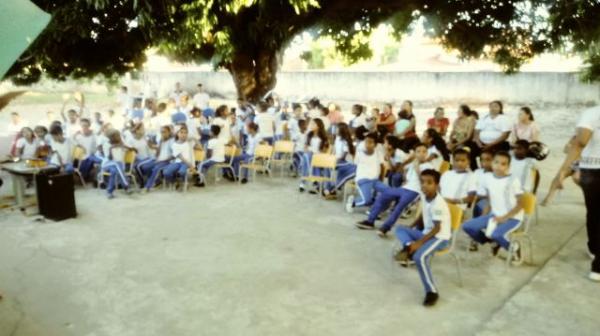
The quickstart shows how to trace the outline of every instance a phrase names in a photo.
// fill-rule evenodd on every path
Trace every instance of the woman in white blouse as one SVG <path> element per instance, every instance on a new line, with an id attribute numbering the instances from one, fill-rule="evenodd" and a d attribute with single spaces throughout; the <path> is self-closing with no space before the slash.
<path id="1" fill-rule="evenodd" d="M 490 150 L 497 151 L 502 150 L 506 151 L 510 150 L 510 146 L 507 140 L 508 140 L 513 125 L 509 118 L 503 114 L 503 104 L 499 101 L 494 101 L 489 104 L 489 113 L 478 121 L 475 128 L 474 140 L 480 150 Z"/>

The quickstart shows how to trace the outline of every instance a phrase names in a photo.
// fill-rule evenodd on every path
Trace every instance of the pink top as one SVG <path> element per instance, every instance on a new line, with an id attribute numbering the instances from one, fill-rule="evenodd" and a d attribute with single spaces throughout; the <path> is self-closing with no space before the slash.
<path id="1" fill-rule="evenodd" d="M 532 122 L 529 124 L 522 124 L 517 122 L 513 127 L 513 137 L 517 140 L 526 140 L 530 142 L 535 141 L 539 141 L 539 136 L 540 132 L 538 127 L 536 123 Z"/>
<path id="2" fill-rule="evenodd" d="M 328 115 L 328 117 L 331 123 L 334 124 L 340 123 L 343 122 L 343 116 L 341 112 L 342 111 L 335 110 L 334 111 L 330 111 L 330 112 Z"/>

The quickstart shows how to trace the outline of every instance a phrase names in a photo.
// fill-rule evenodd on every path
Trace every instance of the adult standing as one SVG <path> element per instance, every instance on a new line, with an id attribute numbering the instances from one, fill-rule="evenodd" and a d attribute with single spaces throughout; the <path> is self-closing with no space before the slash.
<path id="1" fill-rule="evenodd" d="M 389 133 L 393 133 L 395 128 L 396 117 L 393 115 L 392 108 L 392 104 L 388 103 L 386 103 L 383 107 L 383 112 L 378 115 L 376 124 L 377 128 L 381 127 L 385 127 L 389 132 Z"/>
<path id="2" fill-rule="evenodd" d="M 474 141 L 477 146 L 477 156 L 479 156 L 480 151 L 486 150 L 499 151 L 510 151 L 510 145 L 507 141 L 510 135 L 513 125 L 509 118 L 503 114 L 503 104 L 499 101 L 492 101 L 489 105 L 489 113 L 478 121 L 475 128 Z"/>
<path id="3" fill-rule="evenodd" d="M 535 120 L 532 111 L 529 107 L 525 106 L 520 109 L 517 122 L 513 127 L 513 142 L 520 140 L 525 140 L 529 142 L 539 141 L 539 136 L 540 132 L 538 127 L 534 120 Z"/>
<path id="4" fill-rule="evenodd" d="M 589 280 L 600 282 L 600 172 L 600 106 L 585 110 L 582 114 L 576 126 L 576 135 L 570 146 L 567 156 L 554 182 L 561 189 L 563 181 L 567 177 L 573 163 L 579 158 L 580 178 L 580 185 L 583 191 L 587 213 L 586 222 L 588 237 L 588 247 L 590 255 L 593 259 L 589 276 Z"/>
<path id="5" fill-rule="evenodd" d="M 197 83 L 197 92 L 193 97 L 193 107 L 195 107 L 203 111 L 209 108 L 210 97 L 208 93 L 203 89 L 203 85 L 201 83 Z"/>
<path id="6" fill-rule="evenodd" d="M 179 107 L 181 104 L 181 98 L 184 96 L 189 96 L 188 93 L 181 88 L 181 84 L 182 83 L 178 82 L 175 85 L 175 89 L 169 96 L 169 98 L 174 100 L 175 106 L 175 107 Z"/>

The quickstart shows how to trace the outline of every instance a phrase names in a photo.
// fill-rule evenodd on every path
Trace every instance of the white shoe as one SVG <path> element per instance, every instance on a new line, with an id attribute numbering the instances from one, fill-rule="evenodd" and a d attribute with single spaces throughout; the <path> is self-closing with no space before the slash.
<path id="1" fill-rule="evenodd" d="M 354 209 L 354 205 L 353 207 L 355 197 L 352 195 L 348 197 L 348 199 L 346 203 L 346 211 L 349 213 L 353 213 Z"/>
<path id="2" fill-rule="evenodd" d="M 600 273 L 594 272 L 590 272 L 588 276 L 589 280 L 596 282 L 600 282 Z"/>
<path id="3" fill-rule="evenodd" d="M 595 259 L 595 255 L 590 252 L 588 249 L 587 251 L 586 251 L 591 260 L 594 260 Z"/>

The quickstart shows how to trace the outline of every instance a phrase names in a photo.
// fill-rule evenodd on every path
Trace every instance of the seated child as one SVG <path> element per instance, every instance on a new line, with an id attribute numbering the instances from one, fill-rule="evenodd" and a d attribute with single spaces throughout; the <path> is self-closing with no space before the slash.
<path id="1" fill-rule="evenodd" d="M 374 204 L 370 210 L 367 220 L 357 223 L 357 227 L 361 229 L 371 230 L 375 229 L 374 223 L 378 216 L 388 208 L 393 202 L 397 202 L 392 211 L 377 232 L 380 237 L 386 237 L 387 233 L 393 226 L 397 220 L 406 208 L 418 198 L 421 187 L 420 184 L 420 173 L 427 169 L 433 169 L 432 163 L 427 162 L 428 154 L 426 144 L 419 144 L 414 148 L 415 158 L 406 171 L 406 181 L 403 187 L 397 188 L 382 186 L 378 189 L 378 194 Z"/>
<path id="2" fill-rule="evenodd" d="M 329 147 L 327 135 L 325 127 L 321 119 L 313 119 L 311 122 L 311 131 L 308 133 L 303 156 L 303 166 L 302 175 L 306 177 L 312 173 L 318 175 L 322 173 L 318 171 L 314 172 L 310 172 L 311 161 L 314 154 L 325 152 Z M 299 191 L 304 193 L 305 187 L 305 183 L 303 179 L 299 186 Z M 314 188 L 310 193 L 317 193 Z M 316 185 L 312 186 L 316 188 Z"/>
<path id="3" fill-rule="evenodd" d="M 188 173 L 188 169 L 195 169 L 194 164 L 193 143 L 187 139 L 188 131 L 184 123 L 182 124 L 176 134 L 175 140 L 171 146 L 172 155 L 175 159 L 163 169 L 163 175 L 167 184 L 173 184 L 178 177 L 184 179 Z"/>
<path id="4" fill-rule="evenodd" d="M 431 163 L 435 170 L 439 171 L 441 165 L 443 161 L 450 161 L 449 152 L 447 148 L 446 144 L 444 140 L 435 130 L 430 128 L 426 130 L 422 138 L 422 142 L 428 146 L 428 157 L 427 161 Z"/>
<path id="5" fill-rule="evenodd" d="M 446 172 L 441 178 L 440 189 L 440 193 L 448 203 L 459 205 L 464 210 L 474 199 L 477 192 L 477 182 L 475 174 L 469 170 L 470 164 L 470 153 L 464 149 L 456 149 L 453 154 L 453 169 Z"/>
<path id="6" fill-rule="evenodd" d="M 144 123 L 136 123 L 132 130 L 133 136 L 125 142 L 127 146 L 135 151 L 136 155 L 134 163 L 134 168 L 142 186 L 148 175 L 143 172 L 148 172 L 155 162 L 150 146 L 146 137 Z"/>
<path id="7" fill-rule="evenodd" d="M 356 169 L 356 165 L 352 162 L 355 155 L 355 147 L 352 138 L 349 126 L 345 123 L 342 122 L 337 124 L 337 135 L 334 142 L 334 153 L 337 159 L 336 168 L 336 180 L 335 184 L 331 182 L 326 183 L 324 195 L 329 198 L 335 198 L 337 191 L 342 189 L 345 183 L 351 180 L 355 177 Z"/>
<path id="8" fill-rule="evenodd" d="M 524 191 L 529 192 L 533 191 L 534 184 L 532 170 L 534 166 L 534 159 L 527 157 L 529 149 L 529 142 L 526 140 L 517 140 L 514 145 L 513 156 L 511 160 L 510 169 L 510 174 L 519 180 Z"/>
<path id="9" fill-rule="evenodd" d="M 96 147 L 97 149 L 96 137 L 93 132 L 91 128 L 90 120 L 86 118 L 82 118 L 80 121 L 81 130 L 74 136 L 74 140 L 77 145 L 81 147 L 85 150 L 85 155 L 83 159 L 79 164 L 79 170 L 81 173 L 84 180 L 88 180 L 93 169 L 95 164 L 101 164 L 102 160 L 101 158 L 96 156 Z"/>
<path id="10" fill-rule="evenodd" d="M 298 122 L 298 132 L 292 136 L 292 140 L 294 144 L 294 151 L 292 165 L 293 171 L 295 175 L 299 175 L 303 167 L 304 150 L 307 139 L 307 121 L 304 119 L 299 119 Z"/>
<path id="11" fill-rule="evenodd" d="M 156 151 L 156 161 L 152 164 L 147 164 L 140 167 L 142 174 L 144 177 L 148 176 L 143 192 L 147 192 L 155 186 L 157 177 L 161 172 L 170 162 L 173 157 L 171 145 L 173 141 L 171 127 L 169 126 L 162 126 L 160 130 L 161 136 L 158 145 L 154 148 Z"/>
<path id="12" fill-rule="evenodd" d="M 383 169 L 384 159 L 376 149 L 378 137 L 376 133 L 369 133 L 364 140 L 363 145 L 358 148 L 355 156 L 356 174 L 355 178 L 357 190 L 357 196 L 352 195 L 348 197 L 346 205 L 346 211 L 351 213 L 355 207 L 365 207 L 373 204 L 376 184 L 380 183 L 380 180 Z"/>
<path id="13" fill-rule="evenodd" d="M 424 306 L 433 306 L 438 301 L 439 295 L 431 273 L 430 262 L 436 251 L 445 249 L 448 245 L 451 237 L 451 217 L 448 205 L 442 196 L 437 192 L 440 180 L 440 173 L 432 169 L 428 169 L 421 172 L 420 177 L 421 190 L 423 194 L 421 198 L 422 210 L 422 215 L 418 217 L 412 227 L 398 226 L 395 233 L 402 247 L 395 254 L 395 258 L 402 264 L 407 265 L 409 258 L 413 260 L 417 267 L 421 281 L 425 290 Z M 423 226 L 422 230 L 414 228 Z"/>
<path id="14" fill-rule="evenodd" d="M 72 152 L 73 148 L 72 144 L 70 140 L 64 137 L 62 129 L 60 125 L 54 125 L 50 131 L 52 138 L 50 145 L 51 149 L 50 163 L 59 167 L 61 171 L 68 174 L 72 174 L 74 170 L 72 162 Z"/>
<path id="15" fill-rule="evenodd" d="M 37 154 L 39 145 L 39 140 L 36 138 L 32 129 L 28 127 L 23 127 L 20 132 L 21 136 L 16 142 L 16 157 L 23 160 L 29 159 L 33 159 L 37 158 Z"/>
<path id="16" fill-rule="evenodd" d="M 107 195 L 109 199 L 114 198 L 114 191 L 116 188 L 118 183 L 123 187 L 128 194 L 131 193 L 129 187 L 129 183 L 124 173 L 125 169 L 125 156 L 128 148 L 124 145 L 119 131 L 115 130 L 111 130 L 107 136 L 109 140 L 110 147 L 109 147 L 107 159 L 103 165 L 102 170 L 109 173 L 109 179 L 107 189 Z"/>
<path id="17" fill-rule="evenodd" d="M 509 174 L 510 170 L 511 158 L 507 152 L 499 151 L 494 156 L 492 167 L 493 173 L 485 174 L 482 183 L 478 187 L 478 197 L 488 197 L 491 209 L 491 213 L 468 221 L 463 225 L 463 230 L 475 241 L 480 244 L 484 244 L 488 242 L 493 242 L 492 253 L 496 255 L 500 247 L 508 249 L 510 244 L 508 237 L 510 233 L 517 229 L 521 224 L 523 217 L 523 209 L 520 196 L 524 193 L 518 178 L 514 177 Z M 520 257 L 520 250 L 518 245 L 515 254 L 518 260 Z"/>
<path id="18" fill-rule="evenodd" d="M 234 172 L 237 176 L 235 177 L 239 178 L 242 173 L 239 166 L 243 163 L 250 163 L 253 159 L 255 150 L 257 145 L 259 141 L 257 133 L 258 133 L 258 125 L 252 122 L 247 125 L 247 132 L 246 145 L 242 154 L 238 156 L 233 159 L 232 164 Z M 248 182 L 248 169 L 245 169 L 241 181 L 242 185 Z"/>
<path id="19" fill-rule="evenodd" d="M 490 150 L 484 150 L 480 156 L 480 164 L 481 168 L 477 169 L 474 173 L 476 178 L 477 190 L 479 190 L 479 186 L 483 183 L 485 175 L 492 172 L 493 152 Z M 487 198 L 478 198 L 473 208 L 473 213 L 472 217 L 476 218 L 484 214 L 483 212 L 487 207 L 489 203 Z"/>
<path id="20" fill-rule="evenodd" d="M 386 137 L 387 149 L 391 168 L 388 174 L 388 182 L 389 186 L 396 188 L 401 186 L 403 181 L 403 175 L 405 168 L 410 162 L 410 153 L 405 152 L 403 149 L 404 145 L 402 140 L 395 136 L 391 135 Z"/>
<path id="21" fill-rule="evenodd" d="M 197 168 L 199 175 L 199 180 L 197 186 L 201 187 L 205 187 L 205 175 L 208 169 L 217 163 L 221 163 L 225 162 L 225 147 L 227 143 L 224 139 L 219 136 L 221 129 L 218 125 L 211 125 L 211 138 L 208 142 L 207 148 L 208 152 L 210 158 L 203 161 L 204 162 L 199 163 Z"/>

